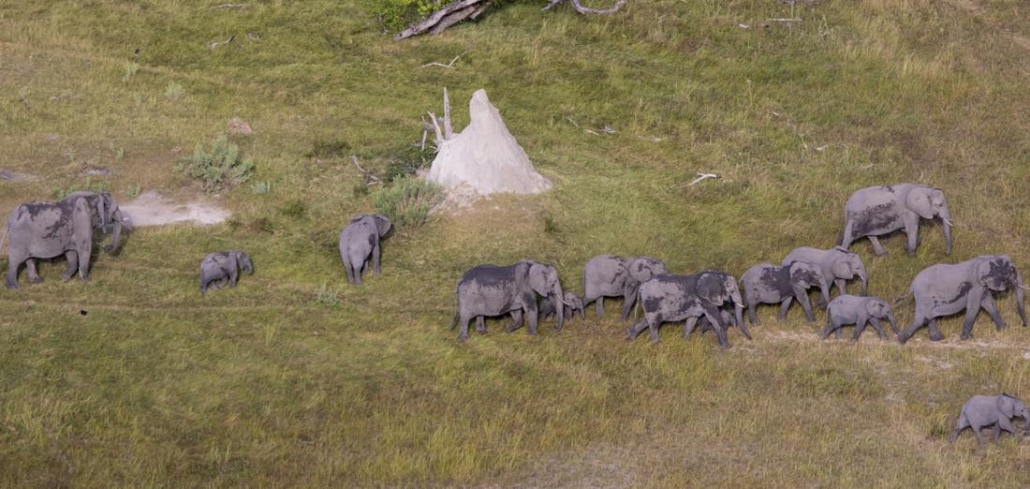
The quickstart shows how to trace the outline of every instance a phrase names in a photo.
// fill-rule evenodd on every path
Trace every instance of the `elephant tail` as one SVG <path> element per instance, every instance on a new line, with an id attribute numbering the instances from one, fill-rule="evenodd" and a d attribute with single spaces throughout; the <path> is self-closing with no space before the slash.
<path id="1" fill-rule="evenodd" d="M 892 307 L 899 305 L 902 302 L 909 297 L 913 295 L 913 293 L 911 290 L 906 294 L 897 298 L 892 305 Z"/>

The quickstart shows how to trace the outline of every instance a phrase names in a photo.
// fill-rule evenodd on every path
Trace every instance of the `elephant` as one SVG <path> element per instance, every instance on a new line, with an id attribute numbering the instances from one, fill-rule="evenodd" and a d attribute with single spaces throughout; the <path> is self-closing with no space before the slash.
<path id="1" fill-rule="evenodd" d="M 863 289 L 862 295 L 866 295 L 868 283 L 867 274 L 861 260 L 858 255 L 838 246 L 827 250 L 805 247 L 800 247 L 791 251 L 782 262 L 783 267 L 797 261 L 802 261 L 818 266 L 823 275 L 820 284 L 822 299 L 819 307 L 823 307 L 831 301 L 829 295 L 833 285 L 836 285 L 842 294 L 846 294 L 846 281 L 857 278 L 861 280 Z"/>
<path id="2" fill-rule="evenodd" d="M 962 431 L 967 428 L 971 429 L 979 443 L 983 443 L 980 430 L 984 427 L 993 425 L 993 435 L 995 442 L 999 439 L 1002 429 L 1016 436 L 1016 430 L 1011 421 L 1014 417 L 1022 417 L 1026 423 L 1023 435 L 1030 435 L 1030 414 L 1025 403 L 1016 397 L 1004 393 L 998 396 L 975 395 L 963 405 L 960 416 L 955 429 L 949 437 L 949 442 L 955 442 Z"/>
<path id="3" fill-rule="evenodd" d="M 881 339 L 885 340 L 886 336 L 880 323 L 881 318 L 889 321 L 893 332 L 898 333 L 897 324 L 890 305 L 881 299 L 874 297 L 862 297 L 844 294 L 834 298 L 827 307 L 827 325 L 822 334 L 822 338 L 826 339 L 830 334 L 836 332 L 838 339 L 841 335 L 842 326 L 848 324 L 855 324 L 856 328 L 852 340 L 857 341 L 864 330 L 867 322 L 871 323 Z"/>
<path id="4" fill-rule="evenodd" d="M 94 231 L 101 230 L 105 235 L 111 227 L 113 231 L 111 241 L 103 247 L 106 254 L 114 254 L 120 246 L 122 229 L 125 219 L 112 195 L 108 192 L 76 191 L 66 195 L 62 201 L 72 203 L 79 197 L 85 198 L 89 205 L 90 209 L 94 210 L 92 222 Z M 37 271 L 36 258 L 29 258 L 26 262 L 27 271 L 31 282 L 38 283 L 44 281 Z M 68 277 L 73 273 L 72 265 L 69 261 Z"/>
<path id="5" fill-rule="evenodd" d="M 206 294 L 207 287 L 212 284 L 219 289 L 223 288 L 227 282 L 234 288 L 238 281 L 238 273 L 240 269 L 248 274 L 253 274 L 253 267 L 249 256 L 244 251 L 232 250 L 223 252 L 214 252 L 207 255 L 201 263 L 200 268 L 201 281 L 200 288 L 202 296 Z"/>
<path id="6" fill-rule="evenodd" d="M 549 296 L 538 302 L 538 318 L 545 321 L 556 314 L 558 303 L 561 302 L 565 319 L 572 319 L 578 313 L 581 319 L 585 319 L 583 303 L 579 297 L 570 291 L 564 291 L 564 301 L 557 301 L 554 297 Z M 513 331 L 523 327 L 523 316 L 521 310 L 512 311 L 513 321 L 506 326 L 507 330 Z M 482 333 L 486 330 L 483 321 L 483 316 L 477 317 L 477 332 Z"/>
<path id="7" fill-rule="evenodd" d="M 378 276 L 381 272 L 380 267 L 380 241 L 392 230 L 392 223 L 387 217 L 380 214 L 369 215 L 363 214 L 354 217 L 339 235 L 339 248 L 341 257 L 347 273 L 348 283 L 362 285 L 361 275 L 367 268 L 367 262 L 371 256 L 373 266 L 373 273 Z"/>
<path id="8" fill-rule="evenodd" d="M 644 319 L 627 329 L 627 340 L 635 339 L 645 327 L 649 329 L 651 342 L 658 343 L 658 328 L 664 322 L 685 321 L 683 337 L 688 338 L 698 317 L 705 317 L 713 326 L 721 348 L 726 349 L 730 348 L 726 333 L 726 325 L 723 320 L 720 308 L 724 303 L 730 301 L 736 305 L 736 320 L 747 337 L 751 337 L 742 319 L 743 304 L 736 281 L 733 276 L 720 271 L 708 270 L 692 275 L 676 275 L 660 274 L 638 286 L 638 299 L 644 310 Z"/>
<path id="9" fill-rule="evenodd" d="M 878 186 L 863 188 L 853 193 L 845 205 L 845 219 L 843 233 L 839 244 L 846 250 L 856 238 L 868 237 L 877 256 L 881 256 L 887 253 L 877 238 L 903 228 L 907 238 L 906 250 L 909 256 L 914 255 L 918 244 L 919 219 L 941 218 L 946 245 L 946 254 L 951 255 L 952 243 L 950 214 L 945 196 L 941 189 L 913 183 L 904 183 L 891 186 Z"/>
<path id="10" fill-rule="evenodd" d="M 748 312 L 748 318 L 752 324 L 758 324 L 756 305 L 760 303 L 772 304 L 777 303 L 781 304 L 778 320 L 784 320 L 792 302 L 795 298 L 801 305 L 809 322 L 815 320 L 806 290 L 823 282 L 821 270 L 816 266 L 803 261 L 796 261 L 786 266 L 778 266 L 768 263 L 761 263 L 752 267 L 743 274 L 740 280 Z"/>
<path id="11" fill-rule="evenodd" d="M 8 266 L 6 286 L 13 289 L 18 288 L 17 277 L 20 265 L 34 258 L 50 259 L 63 254 L 68 261 L 68 268 L 61 276 L 62 280 L 68 280 L 78 271 L 81 281 L 88 281 L 93 237 L 93 219 L 92 210 L 86 197 L 79 197 L 69 202 L 35 202 L 23 204 L 14 209 L 9 216 L 5 237 L 9 237 L 8 250 Z M 42 282 L 34 264 L 30 264 L 28 270 L 30 282 Z"/>
<path id="12" fill-rule="evenodd" d="M 537 297 L 553 297 L 564 303 L 564 297 L 557 270 L 553 266 L 529 260 L 522 260 L 510 266 L 480 265 L 472 268 L 465 272 L 456 287 L 457 308 L 451 324 L 451 329 L 460 322 L 459 341 L 468 340 L 468 324 L 474 317 L 477 321 L 477 331 L 483 332 L 482 317 L 512 314 L 514 321 L 507 329 L 510 333 L 522 326 L 523 313 L 528 317 L 529 334 L 537 335 L 538 315 Z M 557 319 L 556 330 L 561 331 L 565 320 L 564 307 L 556 309 Z"/>
<path id="13" fill-rule="evenodd" d="M 898 339 L 903 344 L 920 328 L 928 324 L 932 341 L 938 341 L 944 338 L 937 325 L 937 318 L 959 313 L 964 310 L 966 314 L 961 339 L 972 339 L 972 328 L 981 307 L 989 313 L 998 330 L 1008 327 L 999 315 L 992 292 L 1007 290 L 1012 285 L 1016 293 L 1017 311 L 1025 328 L 1028 323 L 1024 307 L 1024 287 L 1019 273 L 1008 255 L 984 255 L 956 264 L 939 264 L 928 267 L 917 274 L 912 283 L 908 293 L 896 302 L 900 302 L 909 295 L 913 296 L 916 306 L 915 317 L 912 324 L 898 335 Z"/>
<path id="14" fill-rule="evenodd" d="M 649 257 L 626 258 L 614 255 L 600 255 L 591 259 L 584 268 L 584 292 L 583 301 L 584 307 L 596 301 L 596 311 L 599 316 L 603 316 L 604 312 L 603 303 L 605 297 L 624 297 L 624 302 L 621 314 L 621 319 L 626 320 L 635 303 L 637 295 L 637 289 L 641 283 L 656 275 L 665 273 L 665 264 L 660 260 Z"/>

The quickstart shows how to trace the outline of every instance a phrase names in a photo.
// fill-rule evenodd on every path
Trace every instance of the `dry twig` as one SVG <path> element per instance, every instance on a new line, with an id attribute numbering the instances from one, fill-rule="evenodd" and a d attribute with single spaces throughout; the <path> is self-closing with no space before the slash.
<path id="1" fill-rule="evenodd" d="M 709 173 L 697 173 L 698 177 L 688 184 L 692 186 L 706 179 L 712 178 L 717 179 L 721 177 L 717 174 Z"/>
<path id="2" fill-rule="evenodd" d="M 370 172 L 366 170 L 361 167 L 358 160 L 356 156 L 352 154 L 352 161 L 356 168 L 365 176 L 367 185 L 375 185 L 381 183 L 380 179 Z"/>
<path id="3" fill-rule="evenodd" d="M 468 52 L 463 52 L 463 53 L 453 58 L 450 62 L 446 64 L 435 62 L 427 63 L 422 65 L 421 68 L 432 66 L 439 66 L 445 68 L 453 68 L 454 63 L 462 56 Z"/>
<path id="4" fill-rule="evenodd" d="M 209 43 L 209 50 L 213 50 L 220 46 L 229 44 L 230 43 L 234 40 L 236 34 L 232 34 L 226 41 Z"/>

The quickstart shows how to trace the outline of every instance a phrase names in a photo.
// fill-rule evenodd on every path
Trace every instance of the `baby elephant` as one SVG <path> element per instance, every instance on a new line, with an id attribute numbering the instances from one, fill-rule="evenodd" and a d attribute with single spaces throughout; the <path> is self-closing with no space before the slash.
<path id="1" fill-rule="evenodd" d="M 567 291 L 564 294 L 564 314 L 565 318 L 571 318 L 578 313 L 581 319 L 585 319 L 583 301 L 574 293 Z M 558 301 L 553 298 L 549 297 L 543 300 L 540 306 L 540 317 L 546 319 L 555 315 Z"/>
<path id="2" fill-rule="evenodd" d="M 978 441 L 983 442 L 980 432 L 981 428 L 994 425 L 993 434 L 994 440 L 998 440 L 1002 429 L 1014 435 L 1016 434 L 1015 428 L 1011 421 L 1012 417 L 1022 417 L 1027 423 L 1024 435 L 1030 435 L 1030 414 L 1025 403 L 1019 399 L 1004 393 L 999 396 L 989 396 L 977 395 L 969 399 L 963 406 L 956 428 L 949 438 L 949 442 L 954 442 L 964 428 L 971 428 Z"/>
<path id="3" fill-rule="evenodd" d="M 248 255 L 242 251 L 232 250 L 234 251 L 216 252 L 211 253 L 205 257 L 200 266 L 201 278 L 200 291 L 204 296 L 209 285 L 213 283 L 216 288 L 221 289 L 228 283 L 234 288 L 238 281 L 238 273 L 240 269 L 249 274 L 253 273 L 252 263 Z"/>
<path id="4" fill-rule="evenodd" d="M 855 324 L 856 328 L 852 340 L 857 341 L 869 321 L 882 339 L 887 338 L 880 323 L 881 318 L 888 320 L 894 333 L 899 333 L 890 305 L 880 299 L 873 297 L 862 297 L 844 294 L 834 298 L 829 304 L 827 308 L 828 323 L 822 334 L 823 339 L 827 338 L 830 334 L 836 332 L 836 337 L 840 338 L 842 325 Z"/>
<path id="5" fill-rule="evenodd" d="M 371 258 L 373 265 L 373 274 L 380 275 L 380 241 L 392 230 L 392 224 L 388 218 L 380 214 L 370 215 L 363 214 L 354 217 L 339 235 L 339 248 L 341 257 L 346 270 L 349 283 L 362 285 L 361 275 L 367 268 L 367 262 Z"/>
<path id="6" fill-rule="evenodd" d="M 822 272 L 818 267 L 802 261 L 796 261 L 784 266 L 777 266 L 767 263 L 758 264 L 746 271 L 741 277 L 741 286 L 748 311 L 748 317 L 752 324 L 758 324 L 758 319 L 755 312 L 757 303 L 771 304 L 782 303 L 778 319 L 783 320 L 786 316 L 792 301 L 796 299 L 801 305 L 809 322 L 815 321 L 809 300 L 807 290 L 820 284 L 823 279 Z"/>

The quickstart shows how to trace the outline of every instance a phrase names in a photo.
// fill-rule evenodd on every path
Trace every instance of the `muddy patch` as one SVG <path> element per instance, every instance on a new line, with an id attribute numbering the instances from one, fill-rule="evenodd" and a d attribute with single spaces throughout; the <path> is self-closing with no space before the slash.
<path id="1" fill-rule="evenodd" d="M 152 226 L 183 223 L 190 223 L 201 226 L 216 224 L 223 222 L 230 217 L 231 213 L 227 210 L 208 200 L 199 199 L 184 203 L 176 203 L 154 191 L 147 191 L 133 201 L 119 206 L 122 212 L 127 218 L 129 224 L 134 227 L 143 226 Z"/>

